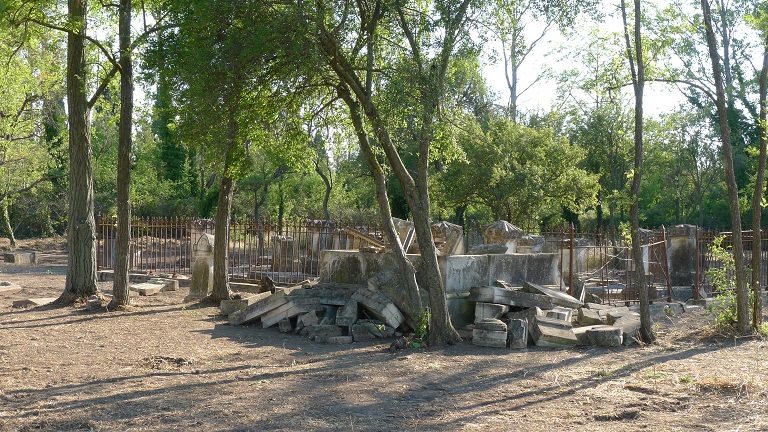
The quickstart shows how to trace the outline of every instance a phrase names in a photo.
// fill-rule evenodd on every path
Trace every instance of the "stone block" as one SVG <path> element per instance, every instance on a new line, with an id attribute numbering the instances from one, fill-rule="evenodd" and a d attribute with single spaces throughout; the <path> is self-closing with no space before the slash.
<path id="1" fill-rule="evenodd" d="M 529 335 L 528 328 L 528 321 L 524 319 L 511 319 L 508 324 L 508 337 L 510 349 L 522 349 L 527 347 Z"/>
<path id="2" fill-rule="evenodd" d="M 382 293 L 401 311 L 405 319 L 406 324 L 412 328 L 414 328 L 420 312 L 414 305 L 416 299 L 411 295 L 411 291 L 407 289 L 405 284 L 397 268 L 388 268 L 368 279 L 367 284 L 369 290 Z"/>
<path id="3" fill-rule="evenodd" d="M 33 251 L 29 252 L 10 252 L 4 253 L 4 261 L 7 263 L 18 264 L 22 265 L 31 264 L 36 264 L 36 252 Z"/>
<path id="4" fill-rule="evenodd" d="M 97 296 L 93 295 L 95 296 L 90 296 L 85 305 L 86 310 L 96 310 L 101 308 L 102 307 L 102 303 L 101 299 Z"/>
<path id="5" fill-rule="evenodd" d="M 256 302 L 265 299 L 272 294 L 268 292 L 264 292 L 266 293 L 262 293 L 251 295 L 245 297 L 225 300 L 221 301 L 219 308 L 220 308 L 221 314 L 225 315 L 229 315 L 239 310 L 243 309 Z"/>
<path id="6" fill-rule="evenodd" d="M 350 299 L 346 304 L 339 308 L 336 314 L 336 325 L 341 326 L 351 326 L 357 321 L 358 317 L 358 302 Z"/>
<path id="7" fill-rule="evenodd" d="M 586 333 L 588 330 L 605 325 L 606 324 L 600 324 L 598 325 L 594 325 L 577 327 L 573 328 L 574 335 L 577 339 L 577 346 L 589 346 L 591 343 Z"/>
<path id="8" fill-rule="evenodd" d="M 638 313 L 627 310 L 626 311 L 622 310 L 614 310 L 608 311 L 602 315 L 605 317 L 607 325 L 612 325 L 621 318 L 625 316 L 636 316 L 640 317 Z"/>
<path id="9" fill-rule="evenodd" d="M 622 329 L 623 328 L 605 325 L 600 326 L 595 326 L 585 331 L 586 336 L 592 346 L 607 347 L 617 347 L 622 345 L 623 339 L 623 333 Z"/>
<path id="10" fill-rule="evenodd" d="M 552 303 L 557 306 L 560 306 L 568 308 L 577 308 L 583 306 L 582 302 L 566 293 L 534 283 L 525 281 L 523 284 L 523 291 L 535 294 L 546 296 L 552 299 Z"/>
<path id="11" fill-rule="evenodd" d="M 262 327 L 267 328 L 277 323 L 284 318 L 293 318 L 313 310 L 319 306 L 315 299 L 294 299 L 265 313 L 261 317 Z"/>
<path id="12" fill-rule="evenodd" d="M 613 323 L 613 327 L 618 327 L 622 329 L 623 345 L 629 345 L 633 343 L 638 335 L 641 325 L 640 316 L 637 314 L 628 314 L 623 316 Z"/>
<path id="13" fill-rule="evenodd" d="M 142 296 L 150 296 L 155 295 L 162 292 L 164 285 L 155 283 L 147 282 L 137 284 L 129 284 L 129 290 L 137 293 Z"/>
<path id="14" fill-rule="evenodd" d="M 280 332 L 284 333 L 288 333 L 293 331 L 293 326 L 289 318 L 284 318 L 278 322 L 278 327 Z"/>
<path id="15" fill-rule="evenodd" d="M 311 339 L 317 342 L 326 342 L 329 338 L 333 337 L 342 336 L 342 330 L 340 327 L 333 325 L 317 325 L 313 326 L 309 326 L 302 330 L 302 333 L 304 333 Z"/>
<path id="16" fill-rule="evenodd" d="M 547 296 L 498 287 L 486 286 L 480 287 L 472 287 L 470 290 L 470 295 L 469 299 L 476 302 L 481 302 L 499 304 L 522 307 L 536 307 L 548 310 L 553 309 L 554 305 L 551 298 Z"/>
<path id="17" fill-rule="evenodd" d="M 256 320 L 266 313 L 289 302 L 289 299 L 286 295 L 285 290 L 280 290 L 267 296 L 242 309 L 229 314 L 229 322 L 233 325 L 238 325 L 247 324 Z"/>
<path id="18" fill-rule="evenodd" d="M 486 330 L 475 328 L 473 331 L 472 344 L 479 346 L 492 347 L 505 348 L 507 345 L 507 341 L 508 335 L 507 331 Z"/>
<path id="19" fill-rule="evenodd" d="M 48 297 L 44 298 L 32 298 L 20 300 L 13 301 L 12 307 L 17 308 L 22 308 L 37 307 L 46 305 L 52 303 L 58 299 L 55 297 Z"/>
<path id="20" fill-rule="evenodd" d="M 477 302 L 475 306 L 475 323 L 484 320 L 482 319 L 490 318 L 497 319 L 509 311 L 509 306 L 482 302 Z"/>
<path id="21" fill-rule="evenodd" d="M 578 309 L 578 321 L 580 326 L 598 325 L 605 324 L 605 321 L 599 314 L 596 310 L 590 309 L 584 307 Z"/>
<path id="22" fill-rule="evenodd" d="M 155 284 L 162 285 L 162 291 L 177 291 L 179 287 L 179 281 L 175 279 L 169 278 L 152 278 L 146 282 Z"/>
<path id="23" fill-rule="evenodd" d="M 5 294 L 11 294 L 16 293 L 22 290 L 21 286 L 8 282 L 0 282 L 0 295 Z"/>
<path id="24" fill-rule="evenodd" d="M 502 331 L 506 332 L 508 329 L 506 323 L 498 319 L 491 318 L 487 318 L 482 320 L 475 323 L 474 328 L 477 329 L 493 331 Z"/>
<path id="25" fill-rule="evenodd" d="M 539 316 L 534 319 L 533 325 L 529 330 L 533 338 L 534 343 L 538 346 L 543 347 L 553 347 L 557 348 L 564 347 L 571 347 L 576 345 L 577 340 L 570 323 Z"/>
<path id="26" fill-rule="evenodd" d="M 387 296 L 380 292 L 375 292 L 365 289 L 360 289 L 352 296 L 352 300 L 356 301 L 372 314 L 376 318 L 384 322 L 392 328 L 396 328 L 406 320 L 400 311 Z"/>
<path id="27" fill-rule="evenodd" d="M 377 323 L 369 320 L 360 320 L 350 327 L 350 331 L 355 341 L 364 341 L 373 340 L 381 338 L 393 337 L 395 329 L 392 327 L 381 323 Z"/>
<path id="28" fill-rule="evenodd" d="M 550 310 L 548 310 L 545 314 L 546 317 L 568 322 L 572 322 L 571 318 L 573 310 L 572 309 L 558 306 Z"/>

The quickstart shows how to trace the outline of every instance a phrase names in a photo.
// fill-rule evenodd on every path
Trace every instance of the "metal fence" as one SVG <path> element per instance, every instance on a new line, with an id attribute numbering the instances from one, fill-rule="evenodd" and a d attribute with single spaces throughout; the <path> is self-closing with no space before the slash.
<path id="1" fill-rule="evenodd" d="M 315 221 L 294 221 L 282 224 L 266 221 L 246 220 L 233 220 L 229 228 L 228 262 L 230 279 L 254 283 L 267 276 L 277 283 L 293 283 L 319 275 L 319 252 L 326 249 L 346 250 L 357 249 L 363 246 L 379 244 L 382 236 L 378 226 L 341 222 Z M 187 218 L 158 218 L 133 218 L 131 229 L 131 243 L 129 257 L 129 270 L 154 274 L 189 275 L 193 256 L 193 247 L 203 233 L 213 234 L 215 227 L 213 221 Z M 115 255 L 116 220 L 112 218 L 99 218 L 97 222 L 97 261 L 99 269 L 113 269 Z"/>

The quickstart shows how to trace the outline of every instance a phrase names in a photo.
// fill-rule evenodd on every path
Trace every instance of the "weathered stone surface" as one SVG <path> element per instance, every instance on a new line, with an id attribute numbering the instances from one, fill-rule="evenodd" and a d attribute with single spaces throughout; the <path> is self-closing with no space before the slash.
<path id="1" fill-rule="evenodd" d="M 500 304 L 522 307 L 538 307 L 541 309 L 553 309 L 554 305 L 551 298 L 547 296 L 497 287 L 484 286 L 480 287 L 472 287 L 470 290 L 470 295 L 469 299 L 476 302 L 480 302 Z"/>
<path id="2" fill-rule="evenodd" d="M 351 344 L 354 340 L 355 339 L 351 336 L 330 336 L 332 337 L 327 337 L 326 342 L 329 344 Z"/>
<path id="3" fill-rule="evenodd" d="M 443 241 L 443 244 L 438 247 L 438 252 L 442 255 L 464 255 L 464 243 L 463 228 L 459 225 L 453 224 L 445 221 L 441 221 L 432 225 L 431 229 L 435 240 Z"/>
<path id="4" fill-rule="evenodd" d="M 501 220 L 484 226 L 483 231 L 483 237 L 486 244 L 499 243 L 505 243 L 509 240 L 522 238 L 524 232 L 519 228 L 506 221 Z"/>
<path id="5" fill-rule="evenodd" d="M 245 308 L 250 305 L 271 295 L 272 293 L 266 292 L 235 299 L 222 300 L 219 307 L 221 314 L 225 315 L 229 315 L 234 312 Z"/>
<path id="6" fill-rule="evenodd" d="M 368 320 L 360 320 L 349 328 L 355 341 L 364 341 L 395 336 L 394 335 L 394 328 L 384 324 L 378 323 Z"/>
<path id="7" fill-rule="evenodd" d="M 292 290 L 288 295 L 290 299 L 299 298 L 311 298 L 316 299 L 318 303 L 326 305 L 332 305 L 341 306 L 347 303 L 351 297 L 360 287 L 359 285 L 349 285 L 339 284 L 335 286 L 331 285 L 323 285 L 323 287 L 318 287 L 307 289 L 299 287 Z"/>
<path id="8" fill-rule="evenodd" d="M 203 234 L 198 241 L 195 247 L 197 254 L 196 258 L 192 265 L 191 272 L 191 281 L 189 294 L 186 299 L 190 300 L 204 298 L 211 294 L 213 290 L 213 236 L 208 234 Z"/>
<path id="9" fill-rule="evenodd" d="M 23 308 L 43 306 L 52 303 L 58 299 L 55 297 L 47 297 L 45 298 L 33 298 L 13 301 L 12 307 L 17 308 L 23 307 Z"/>
<path id="10" fill-rule="evenodd" d="M 36 264 L 36 252 L 33 251 L 29 252 L 10 252 L 4 253 L 4 260 L 6 263 L 21 264 L 21 265 L 28 264 Z"/>
<path id="11" fill-rule="evenodd" d="M 586 336 L 590 343 L 590 345 L 604 347 L 617 347 L 622 345 L 623 339 L 623 333 L 622 328 L 605 325 L 601 326 L 596 326 L 586 331 Z"/>
<path id="12" fill-rule="evenodd" d="M 576 345 L 577 340 L 570 323 L 539 316 L 537 316 L 529 330 L 533 338 L 534 343 L 538 346 L 543 347 L 570 347 Z"/>
<path id="13" fill-rule="evenodd" d="M 626 314 L 613 323 L 614 327 L 622 328 L 623 345 L 629 345 L 633 343 L 638 335 L 641 325 L 640 316 L 637 314 Z"/>
<path id="14" fill-rule="evenodd" d="M 148 296 L 155 295 L 163 291 L 164 284 L 160 284 L 148 282 L 139 284 L 133 284 L 129 285 L 129 290 L 136 292 L 143 296 Z"/>
<path id="15" fill-rule="evenodd" d="M 471 246 L 469 250 L 469 255 L 481 255 L 504 254 L 507 252 L 507 246 L 504 244 L 495 243 L 491 244 L 483 244 Z"/>
<path id="16" fill-rule="evenodd" d="M 315 299 L 294 299 L 282 305 L 267 312 L 261 316 L 262 327 L 267 328 L 277 323 L 284 318 L 292 318 L 306 313 L 320 306 Z"/>
<path id="17" fill-rule="evenodd" d="M 572 296 L 558 290 L 542 286 L 541 285 L 529 282 L 525 282 L 523 285 L 523 291 L 535 294 L 543 295 L 551 298 L 554 305 L 561 306 L 568 308 L 578 308 L 582 306 L 582 302 Z"/>
<path id="18" fill-rule="evenodd" d="M 280 332 L 284 333 L 288 333 L 292 331 L 293 331 L 293 327 L 289 318 L 284 318 L 278 322 L 278 327 Z"/>
<path id="19" fill-rule="evenodd" d="M 601 324 L 597 325 L 592 325 L 588 326 L 574 327 L 573 330 L 574 334 L 577 339 L 577 346 L 589 346 L 591 343 L 586 333 L 590 329 L 602 326 L 606 324 Z"/>
<path id="20" fill-rule="evenodd" d="M 511 319 L 508 324 L 508 337 L 510 349 L 522 349 L 527 347 L 529 336 L 528 325 L 528 321 L 524 319 Z"/>
<path id="21" fill-rule="evenodd" d="M 512 320 L 517 319 L 521 319 L 526 320 L 530 329 L 536 316 L 544 316 L 544 312 L 538 307 L 533 308 L 528 308 L 521 311 L 509 312 L 506 315 L 507 318 Z"/>
<path id="22" fill-rule="evenodd" d="M 300 322 L 303 327 L 308 327 L 317 325 L 319 323 L 319 319 L 316 311 L 312 310 L 302 315 L 298 318 L 297 322 Z"/>
<path id="23" fill-rule="evenodd" d="M 551 310 L 548 310 L 545 315 L 546 317 L 568 322 L 572 322 L 571 318 L 573 310 L 569 308 L 566 308 L 561 306 L 557 306 Z"/>
<path id="24" fill-rule="evenodd" d="M 594 310 L 584 307 L 578 309 L 578 321 L 581 326 L 598 325 L 604 324 L 605 322 L 598 312 Z"/>
<path id="25" fill-rule="evenodd" d="M 381 320 L 391 327 L 396 328 L 406 320 L 400 311 L 387 296 L 380 292 L 375 292 L 365 289 L 360 289 L 352 296 L 352 300 L 356 301 L 372 314 L 376 318 Z"/>
<path id="26" fill-rule="evenodd" d="M 640 316 L 635 312 L 629 311 L 628 308 L 625 310 L 618 308 L 617 309 L 604 311 L 604 313 L 600 313 L 601 316 L 605 317 L 607 324 L 612 325 L 619 319 L 624 316 L 629 315 L 633 315 Z"/>
<path id="27" fill-rule="evenodd" d="M 351 326 L 357 321 L 358 317 L 358 302 L 354 300 L 350 300 L 344 305 L 338 309 L 336 316 L 336 325 L 341 326 Z"/>
<path id="28" fill-rule="evenodd" d="M 179 286 L 179 281 L 175 279 L 169 278 L 151 278 L 146 282 L 155 284 L 162 285 L 162 292 L 169 291 L 177 291 Z"/>
<path id="29" fill-rule="evenodd" d="M 507 324 L 502 321 L 498 319 L 491 318 L 487 318 L 482 320 L 475 323 L 474 328 L 477 329 L 493 331 L 502 331 L 507 332 Z"/>
<path id="30" fill-rule="evenodd" d="M 589 309 L 597 311 L 602 310 L 612 309 L 615 307 L 613 306 L 597 303 L 588 302 L 583 306 Z"/>
<path id="31" fill-rule="evenodd" d="M 22 290 L 22 287 L 18 285 L 8 282 L 0 282 L 0 295 L 5 294 L 12 294 L 18 292 Z"/>
<path id="32" fill-rule="evenodd" d="M 89 297 L 84 307 L 88 310 L 96 310 L 101 308 L 102 306 L 102 301 L 98 296 L 94 295 L 94 296 Z"/>
<path id="33" fill-rule="evenodd" d="M 340 327 L 333 325 L 316 325 L 314 326 L 309 326 L 302 330 L 302 333 L 306 334 L 309 338 L 315 341 L 320 342 L 326 342 L 329 338 L 333 337 L 342 336 L 342 330 Z"/>
<path id="34" fill-rule="evenodd" d="M 475 328 L 473 331 L 472 345 L 503 348 L 507 346 L 507 341 L 508 335 L 507 331 L 486 330 Z"/>
<path id="35" fill-rule="evenodd" d="M 482 319 L 490 318 L 497 319 L 509 311 L 509 306 L 490 303 L 477 302 L 475 306 L 475 323 L 484 320 Z"/>
<path id="36" fill-rule="evenodd" d="M 284 290 L 280 290 L 272 294 L 255 302 L 243 309 L 231 313 L 228 318 L 231 325 L 240 325 L 249 323 L 258 319 L 264 314 L 278 307 L 288 303 L 289 299 Z"/>
<path id="37" fill-rule="evenodd" d="M 375 275 L 367 281 L 368 290 L 382 292 L 402 313 L 407 325 L 414 329 L 420 312 L 419 308 L 415 306 L 418 302 L 411 296 L 411 292 L 407 289 L 399 271 L 396 267 L 391 267 Z"/>

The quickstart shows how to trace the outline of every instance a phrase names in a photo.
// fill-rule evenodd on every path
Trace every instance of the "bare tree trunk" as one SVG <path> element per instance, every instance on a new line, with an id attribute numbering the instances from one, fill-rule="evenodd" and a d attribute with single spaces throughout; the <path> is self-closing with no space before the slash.
<path id="1" fill-rule="evenodd" d="M 215 218 L 214 243 L 214 257 L 213 290 L 210 298 L 216 302 L 229 299 L 231 295 L 228 283 L 228 253 L 229 237 L 230 219 L 232 200 L 234 189 L 234 182 L 232 178 L 226 175 L 222 175 Z"/>
<path id="2" fill-rule="evenodd" d="M 130 45 L 131 41 L 130 27 L 131 23 L 131 0 L 120 0 L 119 13 L 120 77 L 120 110 L 117 175 L 117 224 L 116 257 L 114 268 L 113 297 L 108 307 L 110 309 L 129 304 L 130 300 L 128 285 L 128 277 L 131 219 L 130 194 L 132 131 L 133 97 L 132 62 Z"/>
<path id="3" fill-rule="evenodd" d="M 10 246 L 12 250 L 16 249 L 17 244 L 13 230 L 10 221 L 8 209 L 8 205 L 7 200 L 4 198 L 0 200 L 0 225 L 4 233 L 9 240 Z"/>
<path id="4" fill-rule="evenodd" d="M 67 97 L 69 132 L 69 154 L 70 158 L 68 212 L 68 268 L 65 289 L 57 302 L 64 304 L 70 303 L 76 299 L 90 296 L 98 293 L 96 266 L 96 250 L 95 246 L 96 232 L 94 213 L 94 202 L 89 115 L 90 108 L 87 99 L 87 67 L 85 49 L 85 37 L 87 17 L 87 0 L 68 0 L 69 22 L 78 23 L 80 27 L 79 32 L 68 32 L 67 69 Z"/>
<path id="5" fill-rule="evenodd" d="M 740 214 L 738 190 L 734 170 L 733 154 L 724 87 L 722 71 L 713 27 L 709 0 L 701 0 L 702 9 L 706 34 L 706 39 L 713 70 L 713 75 L 716 91 L 716 105 L 722 145 L 723 158 L 725 169 L 725 178 L 728 190 L 733 238 L 733 253 L 735 268 L 737 312 L 737 319 L 736 330 L 741 333 L 748 333 L 750 329 L 750 321 L 743 252 L 741 220 Z"/>
<path id="6" fill-rule="evenodd" d="M 650 314 L 649 298 L 646 283 L 645 265 L 642 254 L 639 230 L 639 194 L 642 177 L 643 153 L 643 98 L 645 79 L 644 60 L 642 54 L 641 19 L 641 9 L 640 0 L 634 0 L 634 51 L 630 39 L 625 0 L 621 0 L 621 5 L 627 56 L 632 75 L 635 98 L 635 131 L 634 136 L 635 144 L 633 177 L 631 187 L 632 202 L 630 208 L 632 251 L 640 302 L 640 315 L 641 321 L 640 338 L 647 343 L 655 341 Z"/>
<path id="7" fill-rule="evenodd" d="M 752 327 L 757 330 L 762 323 L 762 300 L 763 295 L 762 284 L 762 265 L 761 261 L 762 237 L 761 223 L 762 213 L 762 203 L 765 180 L 767 136 L 768 130 L 766 123 L 768 115 L 766 104 L 766 99 L 768 95 L 768 36 L 764 40 L 764 53 L 763 64 L 759 80 L 759 97 L 760 109 L 759 128 L 760 132 L 758 165 L 753 198 L 753 207 L 752 224 L 753 228 L 752 263 L 752 282 L 753 300 Z"/>

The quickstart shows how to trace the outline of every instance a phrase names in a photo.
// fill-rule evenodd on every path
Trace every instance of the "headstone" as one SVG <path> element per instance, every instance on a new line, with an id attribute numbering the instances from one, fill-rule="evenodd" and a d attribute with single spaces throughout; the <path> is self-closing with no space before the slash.
<path id="1" fill-rule="evenodd" d="M 527 347 L 528 340 L 529 336 L 527 319 L 513 319 L 508 322 L 509 345 L 510 349 L 523 349 Z"/>
<path id="2" fill-rule="evenodd" d="M 464 241 L 463 228 L 459 225 L 454 224 L 444 221 L 432 225 L 431 227 L 434 238 L 443 240 L 444 242 L 438 249 L 439 253 L 444 256 L 457 255 L 463 255 L 465 251 L 464 248 Z"/>
<path id="3" fill-rule="evenodd" d="M 507 248 L 506 253 L 516 253 L 517 245 L 517 240 L 523 236 L 523 231 L 519 228 L 506 221 L 501 220 L 487 225 L 483 228 L 483 236 L 485 244 L 504 244 Z"/>
<path id="4" fill-rule="evenodd" d="M 350 300 L 337 311 L 336 318 L 336 325 L 341 326 L 351 326 L 357 321 L 358 317 L 358 304 L 356 300 Z"/>
<path id="5" fill-rule="evenodd" d="M 301 263 L 298 259 L 298 244 L 294 238 L 288 236 L 276 235 L 272 237 L 273 257 L 273 270 L 277 272 L 297 272 L 301 267 Z"/>
<path id="6" fill-rule="evenodd" d="M 196 257 L 192 265 L 191 276 L 190 292 L 186 300 L 191 300 L 204 298 L 210 295 L 213 290 L 213 258 L 214 236 L 203 232 L 198 239 L 193 249 Z"/>
<path id="7" fill-rule="evenodd" d="M 695 267 L 697 226 L 687 225 L 675 225 L 666 232 L 667 244 L 667 262 L 669 270 L 669 277 L 671 285 L 676 286 L 690 286 L 694 285 L 696 272 Z"/>

